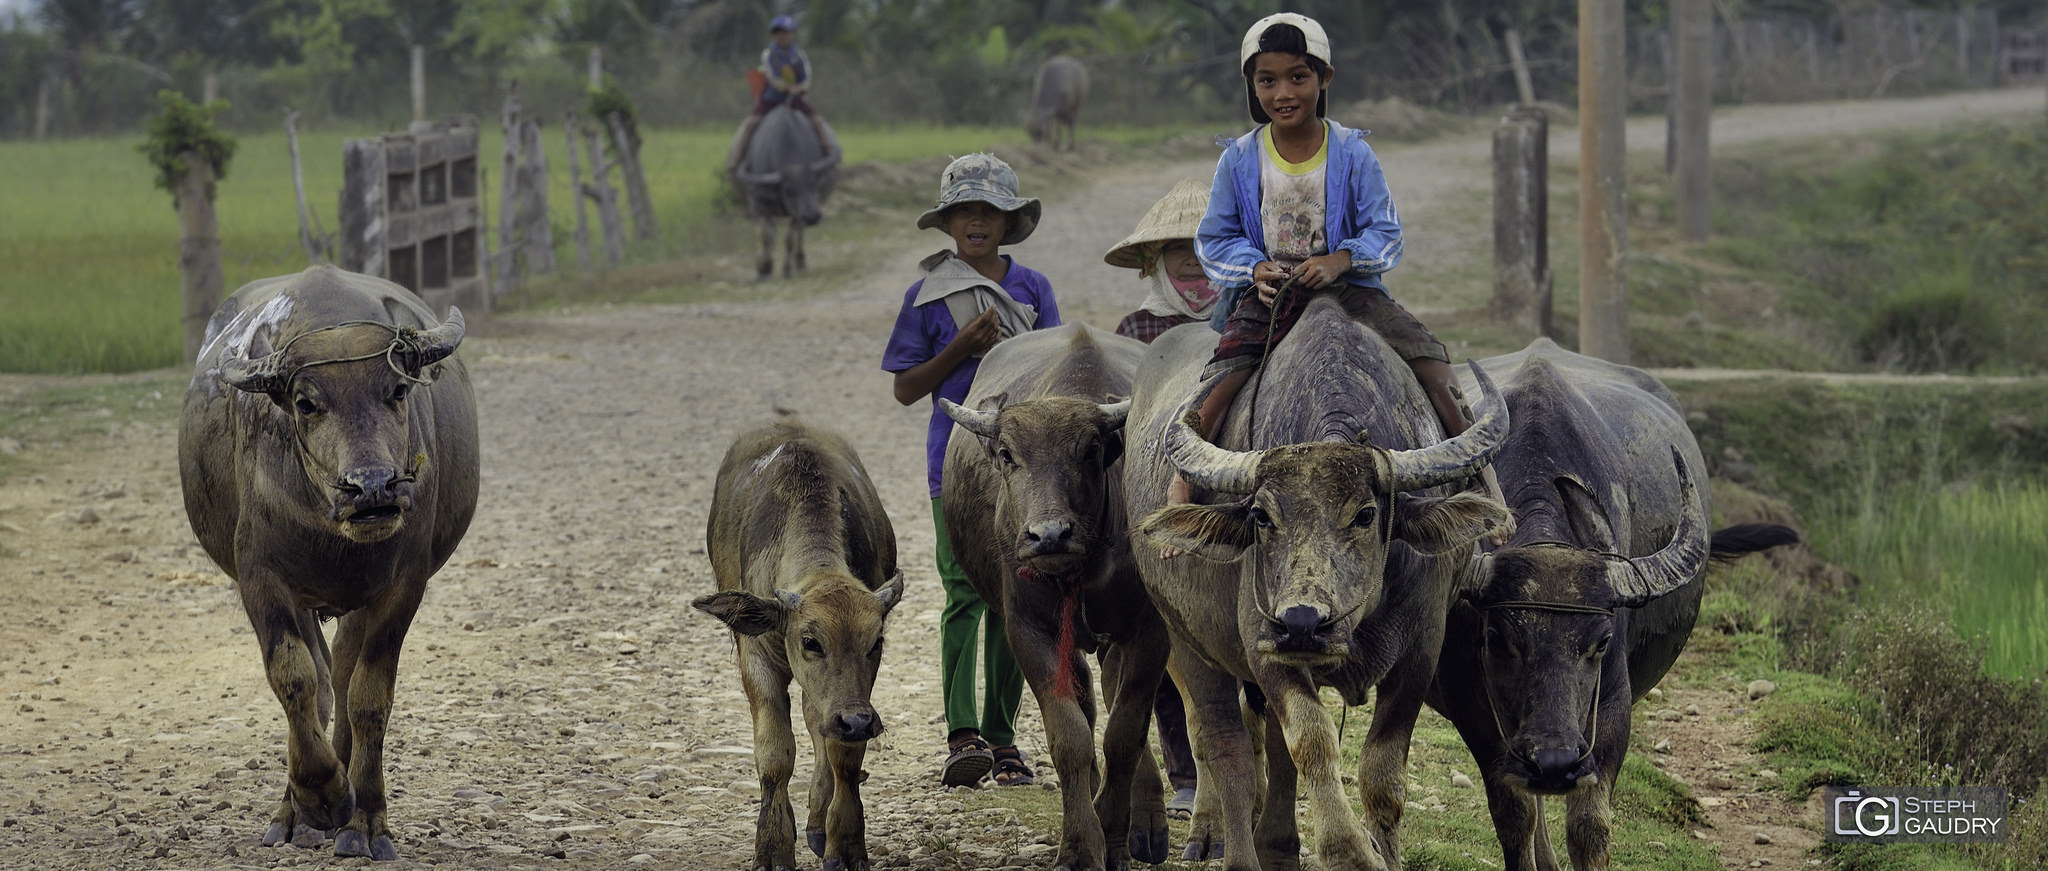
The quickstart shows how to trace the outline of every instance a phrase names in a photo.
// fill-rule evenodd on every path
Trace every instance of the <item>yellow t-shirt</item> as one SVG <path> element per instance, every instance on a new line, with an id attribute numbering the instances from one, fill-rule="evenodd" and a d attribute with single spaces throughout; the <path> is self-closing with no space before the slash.
<path id="1" fill-rule="evenodd" d="M 1302 163 L 1290 163 L 1280 156 L 1273 141 L 1270 124 L 1259 132 L 1260 152 L 1261 221 L 1268 259 L 1289 269 L 1311 257 L 1330 253 L 1326 230 L 1325 178 L 1329 149 L 1329 126 L 1324 121 L 1324 137 L 1318 152 Z"/>

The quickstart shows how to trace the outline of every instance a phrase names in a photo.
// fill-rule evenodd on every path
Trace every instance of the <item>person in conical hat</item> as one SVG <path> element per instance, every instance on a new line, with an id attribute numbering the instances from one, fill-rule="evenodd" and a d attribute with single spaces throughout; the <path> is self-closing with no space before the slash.
<path id="1" fill-rule="evenodd" d="M 1149 343 L 1169 329 L 1183 324 L 1209 321 L 1218 295 L 1202 268 L 1194 248 L 1196 231 L 1207 208 L 1209 185 L 1191 178 L 1180 180 L 1141 220 L 1135 230 L 1104 255 L 1109 265 L 1137 270 L 1149 283 L 1148 292 L 1139 309 L 1128 314 L 1117 326 L 1116 333 Z"/>

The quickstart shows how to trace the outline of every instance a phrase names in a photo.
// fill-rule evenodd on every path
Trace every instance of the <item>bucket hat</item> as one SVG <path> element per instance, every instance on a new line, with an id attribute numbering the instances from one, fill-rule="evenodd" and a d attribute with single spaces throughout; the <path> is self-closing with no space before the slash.
<path id="1" fill-rule="evenodd" d="M 1260 53 L 1259 43 L 1265 32 L 1273 26 L 1284 24 L 1294 26 L 1303 33 L 1308 55 L 1321 61 L 1326 65 L 1332 65 L 1329 39 L 1321 25 L 1314 20 L 1298 13 L 1283 12 L 1267 16 L 1254 23 L 1247 31 L 1241 43 L 1240 56 L 1240 71 L 1244 69 L 1254 56 Z M 1259 103 L 1248 70 L 1245 74 L 1246 95 L 1251 116 L 1258 124 L 1270 123 L 1271 119 Z M 1319 89 L 1316 110 L 1317 118 L 1325 117 L 1327 93 L 1325 89 Z"/>
<path id="2" fill-rule="evenodd" d="M 1207 210 L 1210 186 L 1192 178 L 1183 178 L 1147 212 L 1134 231 L 1106 253 L 1104 259 L 1109 265 L 1124 268 L 1144 269 L 1157 254 L 1157 247 L 1166 241 L 1193 239 Z"/>
<path id="3" fill-rule="evenodd" d="M 985 202 L 1010 215 L 1009 226 L 999 245 L 1019 244 L 1031 235 L 1042 214 L 1039 199 L 1018 197 L 1018 181 L 1014 170 L 1005 162 L 991 154 L 977 153 L 958 158 L 951 162 L 942 173 L 940 195 L 937 205 L 920 216 L 917 223 L 919 230 L 940 227 L 942 213 L 952 206 L 971 201 Z"/>
<path id="4" fill-rule="evenodd" d="M 776 16 L 772 19 L 769 25 L 770 33 L 780 30 L 787 30 L 793 32 L 797 30 L 797 24 L 795 20 L 792 16 L 784 14 Z"/>

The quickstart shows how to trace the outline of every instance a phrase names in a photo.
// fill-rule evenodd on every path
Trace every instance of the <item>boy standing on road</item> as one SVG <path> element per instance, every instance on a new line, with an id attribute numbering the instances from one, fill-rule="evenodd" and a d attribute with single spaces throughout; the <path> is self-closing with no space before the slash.
<path id="1" fill-rule="evenodd" d="M 1197 234 L 1197 255 L 1222 294 L 1211 322 L 1223 335 L 1203 378 L 1224 377 L 1199 408 L 1204 436 L 1213 440 L 1234 397 L 1270 349 L 1284 338 L 1315 295 L 1334 295 L 1352 318 L 1373 328 L 1411 365 L 1448 438 L 1469 428 L 1451 388 L 1455 380 L 1443 344 L 1385 290 L 1380 276 L 1395 267 L 1403 250 L 1399 217 L 1379 162 L 1361 133 L 1325 119 L 1327 88 L 1334 74 L 1328 37 L 1318 22 L 1296 13 L 1280 13 L 1260 19 L 1245 33 L 1240 54 L 1250 115 L 1261 126 L 1224 149 L 1213 180 L 1208 209 Z M 1176 475 L 1167 502 L 1188 502 L 1188 484 Z M 1495 499 L 1501 498 L 1490 467 L 1482 473 Z"/>
<path id="2" fill-rule="evenodd" d="M 982 355 L 1005 337 L 1061 324 L 1056 302 L 1047 278 L 999 253 L 999 246 L 1021 243 L 1033 232 L 1042 212 L 1039 200 L 1020 197 L 1013 168 L 990 154 L 973 154 L 954 160 L 942 174 L 939 204 L 919 217 L 919 229 L 941 228 L 953 239 L 954 250 L 938 252 L 920 264 L 925 276 L 909 287 L 885 351 L 882 368 L 893 373 L 895 400 L 907 406 L 929 395 L 965 403 Z M 942 780 L 947 786 L 972 785 L 992 770 L 998 785 L 1026 785 L 1035 779 L 1014 739 L 1014 723 L 1024 684 L 999 620 L 977 594 L 954 558 L 940 502 L 942 467 L 954 423 L 934 403 L 927 436 L 928 480 L 937 535 L 937 564 L 947 599 L 941 624 L 942 684 L 949 732 Z M 978 718 L 975 703 L 976 625 L 982 628 L 984 698 Z"/>

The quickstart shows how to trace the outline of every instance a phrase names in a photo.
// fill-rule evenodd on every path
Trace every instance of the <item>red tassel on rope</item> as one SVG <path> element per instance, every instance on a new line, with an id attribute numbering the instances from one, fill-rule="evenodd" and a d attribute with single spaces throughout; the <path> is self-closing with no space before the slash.
<path id="1" fill-rule="evenodd" d="M 1077 678 L 1074 663 L 1076 652 L 1076 622 L 1078 607 L 1079 585 L 1074 578 L 1061 576 L 1048 577 L 1027 566 L 1019 566 L 1016 573 L 1020 580 L 1033 583 L 1049 580 L 1063 587 L 1059 637 L 1055 649 L 1055 669 L 1051 691 L 1056 698 L 1074 698 L 1077 689 Z"/>

